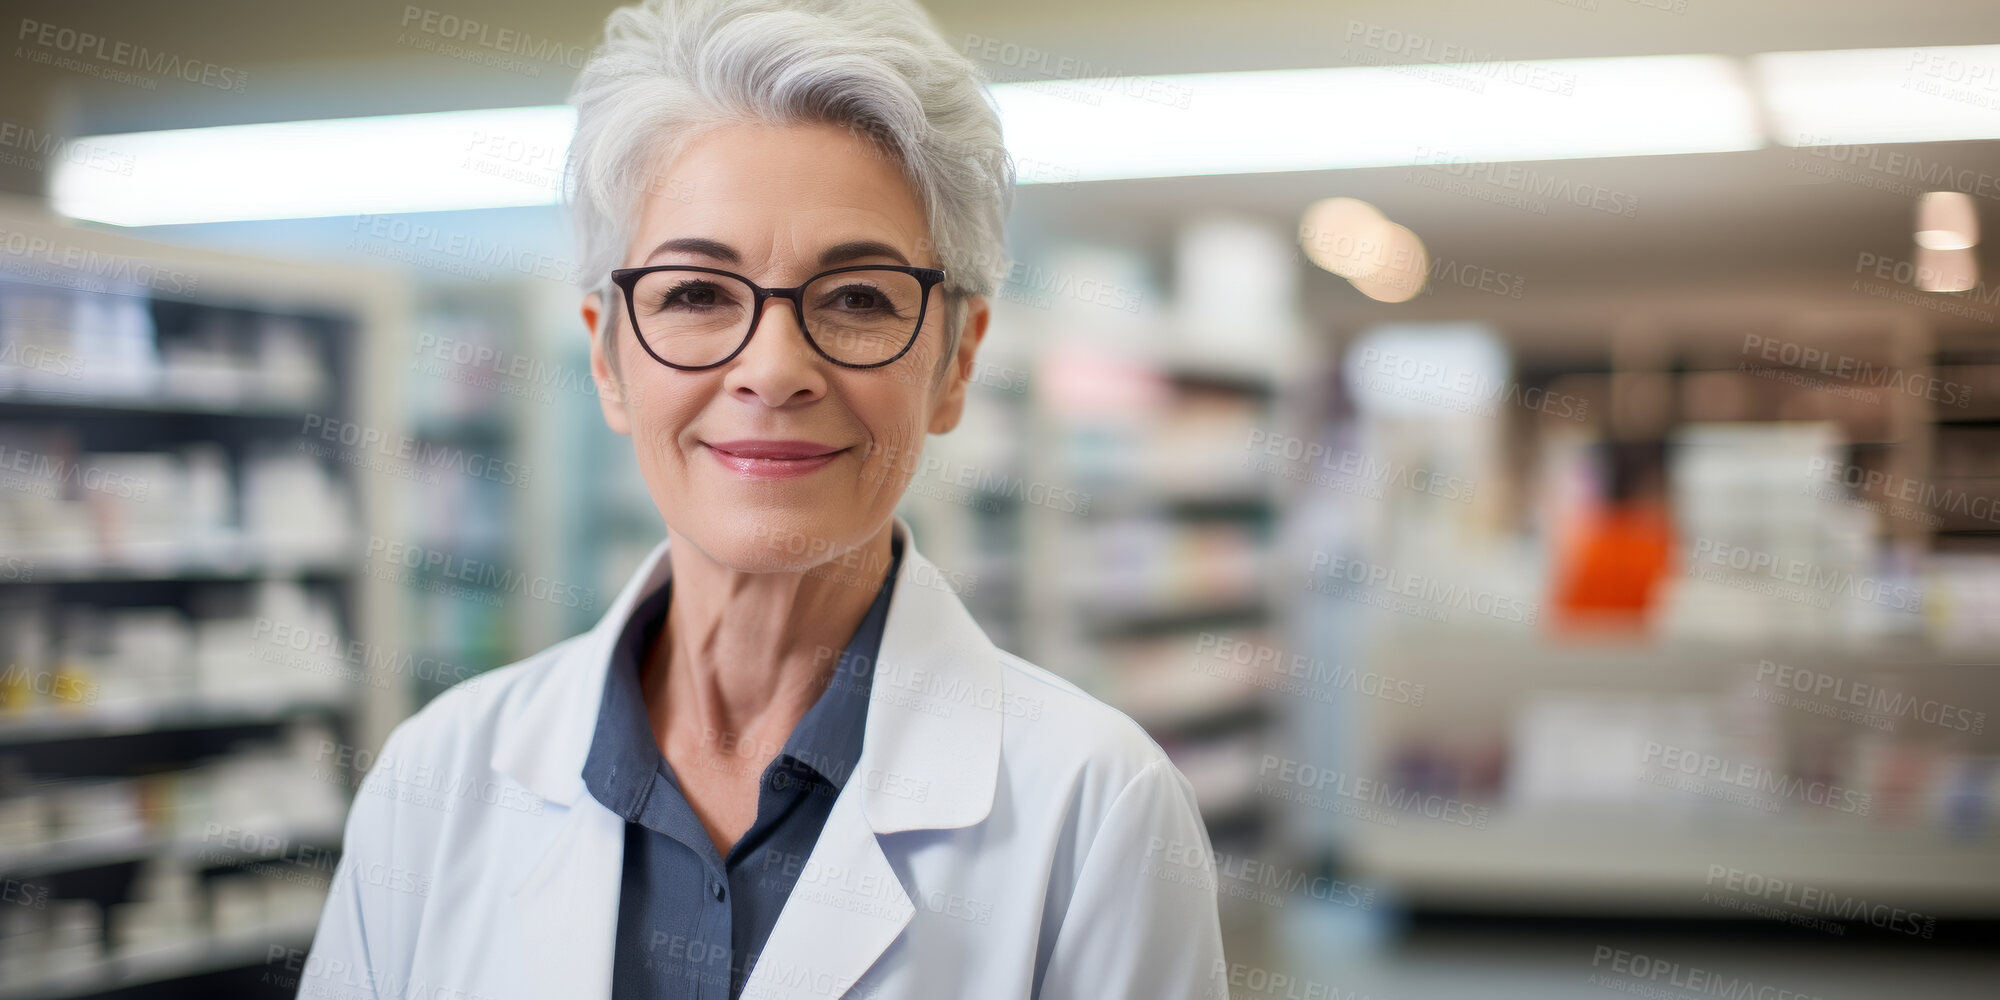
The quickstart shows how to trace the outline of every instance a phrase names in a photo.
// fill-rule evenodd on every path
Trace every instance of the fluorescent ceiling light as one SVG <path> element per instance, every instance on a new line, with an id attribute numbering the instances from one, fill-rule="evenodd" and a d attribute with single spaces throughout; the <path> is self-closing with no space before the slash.
<path id="1" fill-rule="evenodd" d="M 55 210 L 69 216 L 128 226 L 548 205 L 560 200 L 563 157 L 575 125 L 573 108 L 553 106 L 258 124 L 97 136 L 82 140 L 91 155 L 63 156 L 50 182 Z"/>
<path id="2" fill-rule="evenodd" d="M 2000 45 L 1766 53 L 1753 57 L 1752 65 L 1770 115 L 1775 139 L 1786 146 L 1811 146 L 1969 140 L 2000 138 Z"/>
<path id="3" fill-rule="evenodd" d="M 1736 62 L 1720 56 L 1666 56 L 1221 73 L 1125 79 L 1099 78 L 999 85 L 993 88 L 1003 114 L 1010 152 L 1026 163 L 1028 180 L 1089 180 L 1394 166 L 1459 159 L 1480 162 L 1695 153 L 1753 149 L 1765 145 L 1756 110 Z"/>
<path id="4" fill-rule="evenodd" d="M 1781 142 L 1790 145 L 2000 138 L 2000 45 L 1946 48 L 1773 53 L 1753 57 L 1757 98 L 1738 60 L 1701 55 L 1441 64 L 1057 80 L 993 86 L 1022 183 L 1476 162 L 1681 154 L 1755 149 L 1765 145 L 1758 96 Z M 88 137 L 88 156 L 64 156 L 52 171 L 51 196 L 58 212 L 127 226 L 547 205 L 558 203 L 574 111 L 557 106 L 264 124 Z"/>

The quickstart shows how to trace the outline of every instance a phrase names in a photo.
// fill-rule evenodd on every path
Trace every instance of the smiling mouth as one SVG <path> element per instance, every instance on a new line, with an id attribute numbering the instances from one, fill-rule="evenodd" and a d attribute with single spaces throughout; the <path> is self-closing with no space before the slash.
<path id="1" fill-rule="evenodd" d="M 788 478 L 807 474 L 825 466 L 848 450 L 805 441 L 744 440 L 740 441 L 702 442 L 704 449 L 726 468 L 745 478 L 760 479 Z"/>

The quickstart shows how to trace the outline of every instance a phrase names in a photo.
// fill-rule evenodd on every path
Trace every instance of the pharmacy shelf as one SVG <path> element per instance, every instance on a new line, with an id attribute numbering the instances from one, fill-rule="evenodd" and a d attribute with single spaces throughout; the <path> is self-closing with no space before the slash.
<path id="1" fill-rule="evenodd" d="M 1088 517 L 1032 517 L 1021 578 L 1041 581 L 1049 595 L 1024 595 L 1024 634 L 1065 637 L 1049 646 L 1050 665 L 1104 663 L 1078 670 L 1079 683 L 1132 715 L 1194 781 L 1205 826 L 1214 841 L 1253 845 L 1265 837 L 1270 819 L 1269 799 L 1254 794 L 1254 767 L 1275 723 L 1269 692 L 1249 685 L 1188 680 L 1184 655 L 1138 664 L 1128 659 L 1138 648 L 1191 646 L 1197 633 L 1267 626 L 1275 615 L 1268 530 L 1278 517 L 1280 480 L 1244 469 L 1239 444 L 1248 428 L 1277 429 L 1289 400 L 1286 380 L 1253 364 L 1169 351 L 1130 361 L 1151 373 L 1171 399 L 1206 399 L 1196 414 L 1142 427 L 1100 423 L 1100 415 L 1066 413 L 1057 405 L 1036 406 L 1024 474 L 1031 481 L 1073 484 L 1093 497 Z M 1045 375 L 1036 384 L 1058 383 L 1061 375 Z M 1092 565 L 1100 556 L 1116 566 Z"/>
<path id="2" fill-rule="evenodd" d="M 1961 839 L 1930 829 L 1885 829 L 1859 824 L 1770 817 L 1747 822 L 1730 816 L 1609 805 L 1493 812 L 1485 829 L 1413 818 L 1393 828 L 1366 824 L 1345 841 L 1346 857 L 1359 877 L 1381 883 L 1416 908 L 1603 915 L 1732 917 L 1743 913 L 1714 902 L 1724 891 L 1712 882 L 1712 865 L 1758 875 L 1763 885 L 1778 881 L 1822 894 L 1833 893 L 1942 917 L 2000 917 L 2000 844 L 1990 832 L 1981 839 Z"/>
<path id="3" fill-rule="evenodd" d="M 136 704 L 120 708 L 98 708 L 69 713 L 45 713 L 17 716 L 0 716 L 0 750 L 31 744 L 116 739 L 175 731 L 273 726 L 305 714 L 336 714 L 349 710 L 347 703 L 315 699 L 287 699 L 265 702 L 230 702 L 201 699 L 187 699 L 174 703 Z"/>
<path id="4" fill-rule="evenodd" d="M 323 579 L 353 574 L 359 566 L 355 560 L 310 559 L 288 560 L 261 555 L 245 547 L 238 556 L 215 552 L 197 560 L 173 557 L 115 562 L 69 556 L 46 556 L 19 552 L 18 557 L 34 563 L 31 575 L 0 580 L 0 586 L 44 586 L 48 585 L 137 582 L 245 582 L 269 579 Z"/>
<path id="5" fill-rule="evenodd" d="M 1750 899 L 1709 881 L 1717 865 L 1820 895 L 1832 893 L 1943 917 L 2000 918 L 2000 839 L 1987 786 L 1960 787 L 2000 750 L 1993 734 L 1902 716 L 1880 726 L 1838 715 L 1881 687 L 1912 703 L 1992 709 L 1997 647 L 1942 648 L 1934 623 L 1952 604 L 1925 561 L 1954 533 L 1910 519 L 1880 518 L 1868 526 L 1871 566 L 1926 587 L 1923 619 L 1851 614 L 1826 619 L 1759 610 L 1756 599 L 1734 591 L 1699 593 L 1674 571 L 1651 633 L 1620 638 L 1559 635 L 1552 629 L 1491 629 L 1453 636 L 1416 620 L 1377 622 L 1331 656 L 1428 689 L 1420 710 L 1381 699 L 1353 698 L 1310 719 L 1338 734 L 1341 766 L 1387 782 L 1400 771 L 1442 775 L 1437 784 L 1493 811 L 1483 830 L 1399 814 L 1398 823 L 1330 822 L 1326 814 L 1305 810 L 1311 835 L 1353 872 L 1419 909 L 1547 915 L 1732 919 L 1757 915 Z M 1964 487 L 2000 472 L 1990 448 L 1975 447 L 1993 419 L 1991 394 L 2000 365 L 1964 365 L 1932 374 L 1979 387 L 1966 411 L 1890 391 L 1858 409 L 1824 392 L 1744 375 L 1732 392 L 1701 392 L 1734 369 L 1700 361 L 1700 338 L 1662 335 L 1663 353 L 1632 352 L 1638 366 L 1517 357 L 1541 385 L 1574 378 L 1609 395 L 1611 375 L 1659 377 L 1667 416 L 1651 433 L 1664 441 L 1685 424 L 1738 424 L 1762 434 L 1780 420 L 1819 420 L 1839 425 L 1834 457 L 1918 483 Z M 1840 773 L 1834 781 L 1876 797 L 1878 815 L 1863 818 L 1810 809 L 1769 812 L 1699 797 L 1661 802 L 1617 783 L 1614 769 L 1507 773 L 1496 790 L 1484 765 L 1491 747 L 1533 745 L 1524 713 L 1566 699 L 1579 717 L 1597 707 L 1607 729 L 1658 708 L 1715 726 L 1717 740 L 1769 740 L 1786 773 Z M 1522 540 L 1514 526 L 1544 519 L 1529 507 L 1539 487 L 1530 463 L 1482 479 L 1482 497 L 1519 497 L 1492 536 L 1512 545 Z M 1509 413 L 1502 419 L 1520 454 L 1552 453 L 1585 432 L 1533 414 Z M 1700 479 L 1733 522 L 1777 521 L 1756 511 L 1760 478 L 1748 472 Z M 1932 372 L 1928 330 L 1887 323 L 1878 327 L 1884 366 Z M 1732 325 L 1706 349 L 1734 366 L 1741 330 Z M 1826 686 L 1818 696 L 1777 682 L 1779 667 Z M 1779 905 L 1765 917 L 1838 917 Z M 1728 488 L 1753 494 L 1742 503 L 1725 502 Z M 1785 519 L 1779 528 L 1800 533 L 1814 526 Z"/>
<path id="6" fill-rule="evenodd" d="M 282 850 L 221 847 L 204 841 L 198 837 L 175 837 L 146 833 L 124 833 L 59 842 L 40 847 L 0 851 L 0 878 L 39 878 L 53 874 L 142 861 L 158 857 L 169 857 L 206 869 L 246 864 L 283 856 L 283 850 L 295 850 L 303 846 L 332 850 L 340 845 L 344 831 L 339 827 L 303 827 L 268 831 L 251 831 L 257 843 L 281 845 Z"/>
<path id="7" fill-rule="evenodd" d="M 89 628 L 101 616 L 174 612 L 189 624 L 243 621 L 242 642 L 256 614 L 283 614 L 371 650 L 395 634 L 405 596 L 395 581 L 367 573 L 360 542 L 397 522 L 406 483 L 299 447 L 314 414 L 394 440 L 406 434 L 402 403 L 411 299 L 406 282 L 392 273 L 165 246 L 51 219 L 35 204 L 0 197 L 0 225 L 96 259 L 145 260 L 200 278 L 199 295 L 172 296 L 90 280 L 0 284 L 0 295 L 24 298 L 0 334 L 83 360 L 74 379 L 52 380 L 48 371 L 0 370 L 0 422 L 49 462 L 94 454 L 157 456 L 136 461 L 171 474 L 159 495 L 98 500 L 83 516 L 76 495 L 10 491 L 0 501 L 21 503 L 0 601 L 35 634 L 0 648 L 29 656 L 23 677 L 75 678 L 103 698 L 166 684 L 164 667 L 93 677 L 144 660 L 139 640 Z M 132 782 L 182 766 L 210 775 L 275 773 L 274 764 L 311 755 L 299 734 L 321 733 L 357 754 L 373 751 L 411 708 L 407 678 L 371 660 L 365 682 L 330 686 L 274 660 L 252 674 L 174 673 L 172 699 L 75 705 L 44 695 L 0 718 L 0 760 L 8 794 L 61 795 L 57 781 Z M 156 876 L 195 887 L 194 912 L 205 912 L 242 882 L 188 877 L 286 861 L 306 846 L 334 857 L 342 831 L 328 822 L 345 781 L 330 778 L 273 819 L 272 835 L 250 846 L 136 829 L 0 851 L 0 876 L 32 878 L 62 904 L 115 932 L 120 904 L 135 906 L 134 879 Z M 152 993 L 174 993 L 178 981 L 262 965 L 273 947 L 307 947 L 318 919 L 298 893 L 272 893 L 270 905 L 285 917 L 235 933 L 195 937 L 29 982 L 7 979 L 0 997 L 91 997 L 161 983 Z M 92 310 L 134 310 L 118 326 L 93 327 Z M 178 783 L 132 789 L 132 801 Z M 104 634 L 104 661 L 86 640 Z"/>
<path id="8" fill-rule="evenodd" d="M 184 414 L 265 420 L 300 420 L 310 413 L 322 413 L 331 403 L 278 398 L 225 399 L 205 397 L 176 397 L 159 393 L 141 396 L 113 395 L 43 389 L 13 388 L 0 390 L 0 416 L 12 411 L 96 411 L 122 414 L 179 415 Z"/>
<path id="9" fill-rule="evenodd" d="M 69 973 L 0 988 L 0 1000 L 68 1000 L 265 964 L 274 948 L 304 948 L 309 945 L 317 925 L 317 913 L 276 922 L 249 932 L 193 940 L 95 964 Z"/>

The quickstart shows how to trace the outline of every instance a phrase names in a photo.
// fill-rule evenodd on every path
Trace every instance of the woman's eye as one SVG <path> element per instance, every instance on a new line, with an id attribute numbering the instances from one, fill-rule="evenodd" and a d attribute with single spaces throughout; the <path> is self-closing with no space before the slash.
<path id="1" fill-rule="evenodd" d="M 681 306 L 702 307 L 715 305 L 717 289 L 711 284 L 696 282 L 680 285 L 670 290 L 663 296 L 662 303 L 663 307 Z"/>
<path id="2" fill-rule="evenodd" d="M 884 308 L 887 304 L 878 290 L 864 286 L 851 286 L 837 293 L 836 300 L 841 309 L 853 311 L 872 311 Z"/>

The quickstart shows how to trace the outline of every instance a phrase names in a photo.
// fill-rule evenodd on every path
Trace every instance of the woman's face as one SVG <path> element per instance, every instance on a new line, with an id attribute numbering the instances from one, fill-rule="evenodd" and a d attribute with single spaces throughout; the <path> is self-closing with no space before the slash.
<path id="1" fill-rule="evenodd" d="M 851 369 L 832 364 L 807 345 L 789 301 L 768 298 L 749 344 L 726 365 L 702 371 L 674 370 L 652 359 L 634 334 L 621 293 L 585 299 L 584 321 L 596 330 L 602 307 L 613 311 L 611 334 L 593 341 L 592 362 L 606 421 L 614 431 L 632 436 L 641 474 L 668 527 L 719 563 L 744 572 L 802 572 L 869 542 L 887 523 L 914 470 L 927 433 L 945 433 L 957 424 L 975 351 L 987 325 L 988 307 L 976 298 L 967 310 L 958 353 L 943 379 L 935 378 L 946 339 L 943 291 L 934 287 L 915 344 L 900 359 L 879 368 Z M 679 264 L 727 269 L 765 287 L 792 287 L 829 268 L 869 264 L 937 267 L 921 204 L 896 162 L 844 128 L 732 124 L 709 130 L 649 178 L 625 267 Z M 607 351 L 619 352 L 613 377 Z"/>

